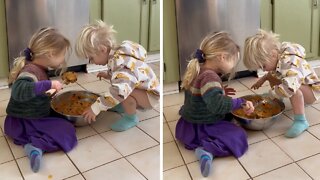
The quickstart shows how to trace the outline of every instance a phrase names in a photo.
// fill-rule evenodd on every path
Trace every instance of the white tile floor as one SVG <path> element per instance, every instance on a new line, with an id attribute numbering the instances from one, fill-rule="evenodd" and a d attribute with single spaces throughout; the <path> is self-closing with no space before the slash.
<path id="1" fill-rule="evenodd" d="M 114 132 L 109 129 L 110 125 L 120 117 L 117 113 L 107 112 L 108 122 L 98 117 L 97 122 L 89 126 L 81 127 L 76 127 L 78 141 L 78 145 L 73 150 L 66 154 L 61 151 L 52 153 L 45 153 L 42 166 L 38 173 L 33 173 L 29 166 L 29 161 L 25 155 L 21 146 L 15 145 L 10 138 L 3 134 L 3 126 L 5 115 L 5 111 L 10 95 L 10 89 L 0 90 L 0 180 L 41 180 L 46 179 L 51 180 L 55 179 L 82 180 L 96 180 L 100 179 L 125 180 L 139 180 L 145 179 L 156 180 L 160 179 L 160 119 L 159 108 L 156 109 L 138 113 L 140 120 L 138 126 L 124 132 Z M 88 90 L 99 93 L 107 91 L 109 85 L 107 81 L 96 78 L 96 73 L 88 74 L 82 73 L 78 73 L 78 82 L 75 84 L 64 85 L 63 91 L 74 90 Z M 155 72 L 159 77 L 159 62 L 151 65 Z"/>
<path id="2" fill-rule="evenodd" d="M 291 106 L 288 100 L 285 100 L 286 110 L 276 123 L 268 129 L 261 131 L 251 131 L 247 130 L 249 146 L 248 150 L 241 158 L 227 157 L 214 159 L 213 172 L 208 178 L 202 178 L 199 168 L 199 164 L 195 156 L 193 151 L 186 150 L 183 145 L 175 140 L 175 126 L 179 118 L 178 111 L 183 102 L 184 98 L 183 93 L 168 95 L 164 97 L 164 111 L 163 134 L 164 138 L 163 143 L 164 153 L 163 168 L 164 174 L 163 176 L 165 180 L 209 179 L 220 180 L 244 180 L 248 179 L 261 180 L 276 180 L 280 179 L 284 180 L 291 179 L 303 180 L 308 179 L 320 179 L 320 173 L 319 169 L 320 163 L 320 105 L 319 101 L 312 105 L 306 108 L 306 115 L 310 123 L 311 127 L 299 137 L 292 139 L 285 138 L 284 134 L 291 124 L 293 115 L 292 116 Z M 229 87 L 234 87 L 237 91 L 236 97 L 256 93 L 262 93 L 267 92 L 268 88 L 266 83 L 261 89 L 254 91 L 248 89 L 258 78 L 250 77 L 237 80 L 234 80 L 229 83 Z"/>

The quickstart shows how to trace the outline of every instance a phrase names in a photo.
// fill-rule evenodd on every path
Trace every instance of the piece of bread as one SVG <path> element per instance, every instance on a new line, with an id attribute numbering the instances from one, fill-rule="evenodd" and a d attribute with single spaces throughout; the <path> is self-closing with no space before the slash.
<path id="1" fill-rule="evenodd" d="M 77 74 L 74 72 L 69 71 L 71 72 L 66 72 L 62 74 L 62 80 L 63 80 L 65 84 L 74 83 L 77 81 Z"/>

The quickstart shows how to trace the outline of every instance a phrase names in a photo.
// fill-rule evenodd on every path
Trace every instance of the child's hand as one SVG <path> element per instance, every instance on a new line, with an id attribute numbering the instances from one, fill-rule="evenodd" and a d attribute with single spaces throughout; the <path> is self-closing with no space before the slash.
<path id="1" fill-rule="evenodd" d="M 57 89 L 55 90 L 60 91 L 61 90 L 63 85 L 62 86 L 62 82 L 61 84 L 60 82 L 56 80 L 52 80 L 51 83 L 51 88 L 53 89 Z"/>
<path id="2" fill-rule="evenodd" d="M 105 78 L 106 79 L 111 79 L 111 77 L 108 73 L 104 72 L 99 72 L 97 75 L 97 76 L 101 81 L 101 77 Z"/>
<path id="3" fill-rule="evenodd" d="M 263 85 L 266 80 L 266 76 L 263 76 L 263 77 L 259 79 L 256 83 L 251 86 L 251 89 L 255 89 L 254 90 L 258 89 Z"/>
<path id="4" fill-rule="evenodd" d="M 250 101 L 246 101 L 243 105 L 242 107 L 244 111 L 246 114 L 250 114 L 253 113 L 255 108 L 254 107 L 253 103 Z"/>
<path id="5" fill-rule="evenodd" d="M 233 88 L 228 88 L 228 85 L 226 85 L 225 87 L 224 85 L 224 90 L 226 95 L 228 96 L 235 95 L 236 90 Z"/>
<path id="6" fill-rule="evenodd" d="M 84 111 L 82 115 L 84 118 L 88 123 L 89 124 L 91 124 L 91 122 L 95 122 L 96 120 L 96 116 L 92 110 L 90 106 L 89 108 Z"/>
<path id="7" fill-rule="evenodd" d="M 269 75 L 268 73 L 267 80 L 269 81 L 270 87 L 273 87 L 277 85 L 279 85 L 283 82 L 281 80 L 276 78 L 277 77 L 272 76 L 271 72 Z"/>

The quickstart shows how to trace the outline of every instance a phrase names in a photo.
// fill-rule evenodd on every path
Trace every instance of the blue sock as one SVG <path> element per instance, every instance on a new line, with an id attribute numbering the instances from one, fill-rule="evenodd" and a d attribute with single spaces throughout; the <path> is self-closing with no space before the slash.
<path id="1" fill-rule="evenodd" d="M 124 131 L 133 127 L 136 126 L 139 121 L 139 120 L 136 114 L 129 115 L 125 113 L 123 117 L 112 125 L 111 128 L 112 130 L 120 132 L 120 131 Z"/>
<path id="2" fill-rule="evenodd" d="M 200 162 L 200 167 L 201 173 L 204 177 L 208 177 L 212 170 L 212 166 L 213 156 L 210 152 L 203 150 L 203 148 L 196 148 L 195 153 L 197 157 Z"/>
<path id="3" fill-rule="evenodd" d="M 112 111 L 120 113 L 124 113 L 125 112 L 123 107 L 122 107 L 121 103 L 117 105 L 110 109 Z"/>
<path id="4" fill-rule="evenodd" d="M 309 125 L 306 119 L 304 114 L 298 114 L 294 115 L 294 121 L 290 129 L 286 132 L 285 136 L 289 138 L 293 138 L 298 136 L 304 132 L 309 126 Z"/>
<path id="5" fill-rule="evenodd" d="M 33 172 L 37 172 L 39 171 L 42 157 L 42 150 L 38 148 L 37 148 L 30 144 L 26 144 L 24 147 L 25 152 L 27 155 L 30 161 L 30 165 Z"/>

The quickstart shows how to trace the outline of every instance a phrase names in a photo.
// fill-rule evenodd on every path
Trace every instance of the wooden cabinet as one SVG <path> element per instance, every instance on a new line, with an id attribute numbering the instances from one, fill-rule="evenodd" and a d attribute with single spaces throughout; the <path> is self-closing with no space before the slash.
<path id="1" fill-rule="evenodd" d="M 160 0 L 102 0 L 102 20 L 110 24 L 114 25 L 114 27 L 117 32 L 116 37 L 118 42 L 125 40 L 131 40 L 137 42 L 141 44 L 149 51 L 160 51 Z"/>
<path id="2" fill-rule="evenodd" d="M 180 80 L 179 73 L 179 67 L 178 48 L 177 35 L 176 22 L 175 5 L 175 1 L 170 0 L 166 0 L 164 1 L 163 2 L 163 52 L 164 70 L 163 79 L 165 83 L 168 83 L 177 82 Z"/>
<path id="3" fill-rule="evenodd" d="M 313 59 L 319 57 L 319 34 L 320 30 L 319 25 L 319 7 L 318 0 L 261 0 L 261 28 L 267 30 L 273 30 L 275 33 L 280 34 L 280 40 L 285 41 L 294 42 L 302 45 L 306 50 L 307 58 Z"/>

